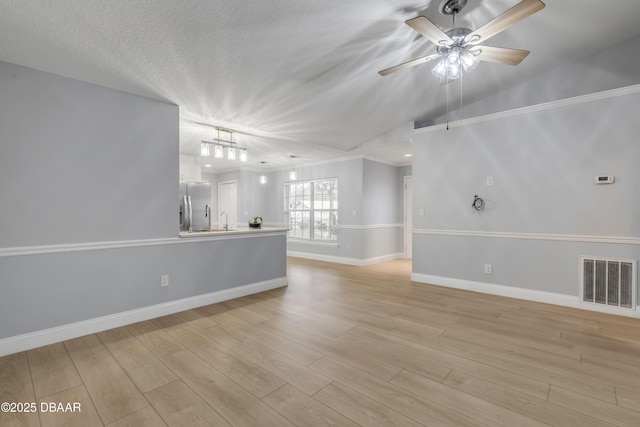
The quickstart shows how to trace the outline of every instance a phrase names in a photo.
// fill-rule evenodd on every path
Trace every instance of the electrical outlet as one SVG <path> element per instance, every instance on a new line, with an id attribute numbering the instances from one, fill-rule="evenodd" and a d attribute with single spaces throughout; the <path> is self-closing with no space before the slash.
<path id="1" fill-rule="evenodd" d="M 486 177 L 486 185 L 489 186 L 493 186 L 494 184 L 494 180 L 493 176 L 490 176 Z"/>
<path id="2" fill-rule="evenodd" d="M 484 271 L 487 274 L 492 274 L 492 265 L 490 264 L 485 264 Z"/>
<path id="3" fill-rule="evenodd" d="M 168 287 L 169 285 L 169 275 L 161 275 L 161 279 L 160 284 L 161 287 Z"/>

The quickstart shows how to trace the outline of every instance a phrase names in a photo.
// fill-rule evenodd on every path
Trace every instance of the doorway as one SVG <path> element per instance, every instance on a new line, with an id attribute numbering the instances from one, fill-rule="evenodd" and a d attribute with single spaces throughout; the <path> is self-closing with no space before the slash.
<path id="1" fill-rule="evenodd" d="M 227 182 L 218 182 L 218 223 L 220 228 L 224 227 L 226 219 L 229 229 L 237 229 L 237 181 L 229 181 Z M 223 211 L 228 215 L 222 216 Z"/>

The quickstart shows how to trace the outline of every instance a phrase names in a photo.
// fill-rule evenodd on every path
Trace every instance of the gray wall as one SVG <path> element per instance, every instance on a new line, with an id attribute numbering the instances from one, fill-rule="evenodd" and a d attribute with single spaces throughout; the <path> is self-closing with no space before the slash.
<path id="1" fill-rule="evenodd" d="M 310 166 L 297 168 L 299 181 L 323 178 L 338 178 L 339 197 L 338 204 L 339 226 L 337 247 L 316 246 L 292 241 L 288 241 L 288 249 L 293 252 L 311 257 L 318 257 L 336 261 L 350 263 L 369 262 L 375 258 L 394 257 L 402 252 L 402 227 L 396 225 L 402 223 L 403 200 L 401 171 L 405 169 L 362 158 L 358 158 Z M 288 170 L 269 175 L 267 203 L 269 220 L 287 221 L 283 216 L 283 184 L 288 181 Z"/>
<path id="2" fill-rule="evenodd" d="M 0 292 L 0 340 L 18 335 L 87 320 L 232 288 L 286 277 L 286 246 L 285 235 L 225 240 L 201 240 L 194 238 L 179 243 L 54 253 L 48 254 L 0 257 Z M 170 279 L 169 287 L 159 287 L 161 274 L 168 274 Z"/>
<path id="3" fill-rule="evenodd" d="M 640 128 L 636 115 L 640 94 L 632 94 L 516 116 L 439 131 L 417 133 L 414 139 L 414 161 L 413 165 L 414 185 L 414 228 L 420 230 L 447 230 L 461 233 L 453 235 L 415 233 L 413 239 L 414 273 L 504 285 L 578 296 L 578 257 L 582 255 L 639 259 L 640 251 L 638 244 L 575 242 L 575 236 L 640 237 L 640 201 L 637 197 L 637 184 L 640 180 L 640 145 L 636 141 Z M 545 235 L 539 240 L 520 238 L 503 238 L 489 233 L 523 233 Z M 617 181 L 612 185 L 594 185 L 594 177 L 600 174 L 614 174 Z M 481 213 L 470 207 L 475 193 L 484 198 L 487 207 Z M 484 264 L 493 264 L 493 275 L 484 274 Z M 488 232 L 489 236 L 469 236 L 467 232 Z M 488 176 L 494 177 L 494 186 L 485 185 Z M 425 216 L 419 216 L 419 209 L 425 209 Z"/>
<path id="4" fill-rule="evenodd" d="M 152 306 L 244 285 L 255 284 L 286 277 L 285 235 L 218 241 L 179 241 L 178 236 L 178 107 L 30 69 L 0 62 L 0 200 L 4 201 L 0 214 L 0 341 L 11 342 L 15 336 L 134 310 L 143 311 Z M 160 274 L 170 275 L 170 287 L 160 288 Z M 117 242 L 109 249 L 95 242 Z"/>
<path id="5" fill-rule="evenodd" d="M 0 247 L 9 247 L 139 239 L 175 236 L 178 229 L 175 218 L 178 186 L 178 107 L 18 66 L 0 62 L 0 194 L 4 207 L 0 213 Z"/>
<path id="6" fill-rule="evenodd" d="M 362 224 L 389 224 L 402 222 L 403 193 L 398 191 L 398 167 L 369 160 L 364 158 L 363 163 L 363 195 Z"/>
<path id="7" fill-rule="evenodd" d="M 339 181 L 339 219 L 340 227 L 338 247 L 321 247 L 293 242 L 289 242 L 289 248 L 297 253 L 343 258 L 351 260 L 364 260 L 402 253 L 403 243 L 402 229 L 398 227 L 374 228 L 380 225 L 401 224 L 403 216 L 403 176 L 411 174 L 411 167 L 397 167 L 366 159 L 352 159 L 323 164 L 297 168 L 301 180 L 337 177 Z M 217 182 L 234 180 L 238 182 L 238 212 L 239 226 L 244 226 L 255 215 L 261 215 L 266 225 L 285 226 L 283 184 L 289 181 L 288 174 L 289 170 L 267 172 L 268 182 L 264 186 L 257 181 L 261 172 L 240 170 L 216 174 L 203 173 L 202 178 L 212 183 L 213 203 L 216 207 Z"/>

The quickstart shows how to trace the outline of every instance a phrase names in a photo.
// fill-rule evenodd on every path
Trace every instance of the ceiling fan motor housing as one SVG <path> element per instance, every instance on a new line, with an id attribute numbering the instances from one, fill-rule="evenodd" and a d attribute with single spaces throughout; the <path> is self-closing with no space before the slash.
<path id="1" fill-rule="evenodd" d="M 454 15 L 459 13 L 464 7 L 467 3 L 467 0 L 443 0 L 440 5 L 439 9 L 441 14 L 446 15 Z"/>
<path id="2" fill-rule="evenodd" d="M 470 46 L 465 42 L 465 37 L 473 31 L 468 28 L 455 28 L 450 30 L 446 31 L 446 34 L 453 40 L 454 44 L 449 44 L 443 40 L 437 47 L 437 52 L 442 55 L 442 54 L 446 54 L 454 48 L 458 48 L 460 50 L 469 50 Z"/>

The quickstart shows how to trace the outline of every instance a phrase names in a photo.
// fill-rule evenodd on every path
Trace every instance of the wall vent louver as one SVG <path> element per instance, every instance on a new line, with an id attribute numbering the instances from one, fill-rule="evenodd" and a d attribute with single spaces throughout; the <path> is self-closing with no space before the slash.
<path id="1" fill-rule="evenodd" d="M 580 298 L 583 302 L 635 310 L 637 299 L 637 291 L 636 260 L 628 260 L 590 257 L 582 256 L 580 260 Z"/>

